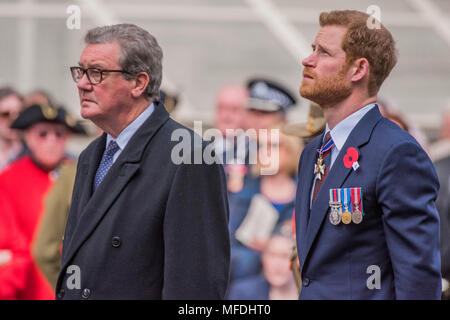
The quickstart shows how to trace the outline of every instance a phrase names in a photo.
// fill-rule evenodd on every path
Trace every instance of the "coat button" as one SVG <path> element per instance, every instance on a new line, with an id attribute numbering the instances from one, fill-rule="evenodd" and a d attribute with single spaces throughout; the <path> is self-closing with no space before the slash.
<path id="1" fill-rule="evenodd" d="M 112 238 L 112 246 L 116 248 L 120 246 L 121 245 L 121 241 L 120 237 L 116 236 Z"/>
<path id="2" fill-rule="evenodd" d="M 87 299 L 88 299 L 91 293 L 90 289 L 86 288 L 84 290 L 83 288 L 82 294 L 82 298 Z"/>
<path id="3" fill-rule="evenodd" d="M 309 278 L 304 278 L 302 282 L 303 286 L 305 287 L 309 286 L 310 282 L 311 282 Z"/>
<path id="4" fill-rule="evenodd" d="M 64 297 L 65 291 L 66 290 L 62 289 L 57 293 L 57 298 L 60 299 L 62 299 Z"/>

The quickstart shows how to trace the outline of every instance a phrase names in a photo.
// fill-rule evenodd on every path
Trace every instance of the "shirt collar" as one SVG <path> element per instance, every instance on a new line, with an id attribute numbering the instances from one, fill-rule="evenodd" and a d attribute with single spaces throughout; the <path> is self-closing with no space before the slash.
<path id="1" fill-rule="evenodd" d="M 353 113 L 346 118 L 340 122 L 330 131 L 328 124 L 326 124 L 325 133 L 329 132 L 334 142 L 336 148 L 340 151 L 344 145 L 348 137 L 353 129 L 357 124 L 364 116 L 368 112 L 374 107 L 376 106 L 376 103 L 371 103 Z"/>
<path id="2" fill-rule="evenodd" d="M 153 112 L 155 107 L 152 102 L 142 113 L 123 130 L 116 139 L 114 139 L 111 135 L 107 134 L 107 138 L 106 145 L 108 145 L 111 140 L 115 140 L 120 148 L 120 150 L 123 150 L 131 138 L 134 134 L 145 121 Z"/>

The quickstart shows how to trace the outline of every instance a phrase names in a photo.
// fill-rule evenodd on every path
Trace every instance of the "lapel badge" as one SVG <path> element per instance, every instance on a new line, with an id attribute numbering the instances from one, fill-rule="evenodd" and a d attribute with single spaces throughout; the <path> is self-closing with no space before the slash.
<path id="1" fill-rule="evenodd" d="M 351 168 L 351 166 L 355 172 L 360 166 L 358 162 L 359 156 L 358 150 L 357 149 L 353 147 L 349 147 L 347 150 L 347 152 L 343 159 L 344 166 L 347 168 Z"/>

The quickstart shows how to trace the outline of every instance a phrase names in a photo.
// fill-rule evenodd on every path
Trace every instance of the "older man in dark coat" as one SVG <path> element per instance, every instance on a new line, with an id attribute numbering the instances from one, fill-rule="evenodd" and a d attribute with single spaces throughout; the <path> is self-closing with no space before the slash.
<path id="1" fill-rule="evenodd" d="M 97 124 L 105 133 L 88 146 L 80 155 L 72 201 L 63 243 L 62 265 L 56 288 L 56 299 L 222 299 L 226 291 L 229 273 L 228 207 L 225 178 L 222 166 L 218 164 L 191 164 L 194 155 L 197 163 L 203 149 L 201 138 L 171 119 L 162 104 L 156 103 L 159 97 L 162 51 L 155 38 L 146 31 L 134 25 L 123 24 L 92 29 L 85 37 L 86 45 L 78 66 L 70 69 L 77 85 L 81 103 L 81 115 Z M 189 148 L 184 148 L 181 163 L 179 158 L 177 137 L 184 137 Z"/>

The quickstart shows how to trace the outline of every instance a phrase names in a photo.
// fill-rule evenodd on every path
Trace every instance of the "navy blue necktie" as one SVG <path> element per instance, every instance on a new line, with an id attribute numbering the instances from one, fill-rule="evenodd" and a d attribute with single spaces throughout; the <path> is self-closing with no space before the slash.
<path id="1" fill-rule="evenodd" d="M 99 166 L 97 170 L 94 182 L 94 191 L 96 190 L 106 175 L 113 163 L 113 159 L 114 155 L 120 148 L 116 142 L 117 141 L 111 140 L 105 150 L 103 155 Z"/>

